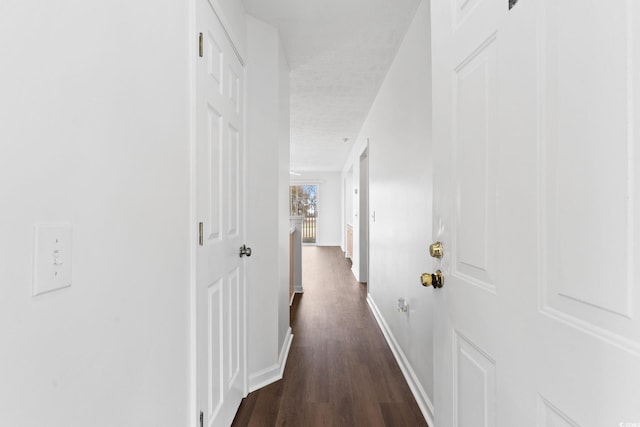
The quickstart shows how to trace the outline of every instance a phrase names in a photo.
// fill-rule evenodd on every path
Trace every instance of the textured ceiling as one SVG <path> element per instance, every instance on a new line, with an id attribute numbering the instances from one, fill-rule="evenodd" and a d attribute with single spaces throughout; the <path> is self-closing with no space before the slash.
<path id="1" fill-rule="evenodd" d="M 278 27 L 291 69 L 291 169 L 295 171 L 336 171 L 341 169 L 416 10 L 420 0 L 243 0 L 248 13 Z"/>

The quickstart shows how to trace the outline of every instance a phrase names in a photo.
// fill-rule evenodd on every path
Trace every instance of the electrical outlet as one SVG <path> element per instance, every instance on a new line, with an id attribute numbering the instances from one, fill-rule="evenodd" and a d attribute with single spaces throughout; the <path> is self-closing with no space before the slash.
<path id="1" fill-rule="evenodd" d="M 398 301 L 398 312 L 405 313 L 409 312 L 408 311 L 408 304 L 404 298 L 399 298 Z"/>
<path id="2" fill-rule="evenodd" d="M 33 276 L 33 285 L 32 292 L 34 296 L 71 286 L 72 262 L 72 228 L 71 224 L 36 224 L 34 230 L 34 253 Z"/>

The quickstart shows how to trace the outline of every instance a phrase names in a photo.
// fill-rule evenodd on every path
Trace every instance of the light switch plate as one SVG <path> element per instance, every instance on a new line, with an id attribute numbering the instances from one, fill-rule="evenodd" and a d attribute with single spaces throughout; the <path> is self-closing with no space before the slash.
<path id="1" fill-rule="evenodd" d="M 34 230 L 34 238 L 33 292 L 33 296 L 64 288 L 71 286 L 72 264 L 72 228 L 71 224 L 62 224 L 36 224 Z"/>

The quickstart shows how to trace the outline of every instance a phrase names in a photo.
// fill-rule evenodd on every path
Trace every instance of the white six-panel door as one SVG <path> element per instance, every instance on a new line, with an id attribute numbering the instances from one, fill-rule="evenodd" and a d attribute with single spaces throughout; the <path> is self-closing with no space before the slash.
<path id="1" fill-rule="evenodd" d="M 445 286 L 435 292 L 435 427 L 462 426 L 589 426 L 598 427 L 640 425 L 640 139 L 637 131 L 640 127 L 640 6 L 638 1 L 521 0 L 509 11 L 509 0 L 432 0 L 433 41 L 434 147 L 434 235 L 444 243 L 444 258 L 433 263 L 445 273 Z"/>
<path id="2" fill-rule="evenodd" d="M 197 29 L 201 34 L 201 54 L 197 60 L 196 94 L 196 217 L 202 229 L 196 252 L 196 388 L 198 409 L 202 412 L 203 426 L 229 426 L 245 393 L 245 288 L 243 259 L 239 257 L 239 249 L 244 239 L 244 145 L 243 124 L 244 110 L 243 101 L 244 69 L 208 0 L 197 0 Z"/>

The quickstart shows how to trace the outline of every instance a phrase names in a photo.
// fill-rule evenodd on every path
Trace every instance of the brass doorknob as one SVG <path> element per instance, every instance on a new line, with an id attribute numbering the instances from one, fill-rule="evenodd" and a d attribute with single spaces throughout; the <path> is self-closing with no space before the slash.
<path id="1" fill-rule="evenodd" d="M 421 284 L 426 287 L 433 286 L 433 288 L 442 288 L 444 283 L 444 277 L 441 271 L 437 270 L 434 274 L 426 273 L 421 274 Z"/>
<path id="2" fill-rule="evenodd" d="M 442 243 L 438 241 L 438 242 L 433 243 L 429 246 L 429 250 L 431 257 L 441 259 L 443 255 L 443 248 Z"/>

